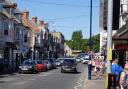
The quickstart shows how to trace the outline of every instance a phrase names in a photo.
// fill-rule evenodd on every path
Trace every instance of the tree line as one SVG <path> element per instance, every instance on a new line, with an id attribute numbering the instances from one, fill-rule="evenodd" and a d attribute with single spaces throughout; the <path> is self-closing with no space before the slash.
<path id="1" fill-rule="evenodd" d="M 89 47 L 90 43 L 90 38 L 88 38 L 84 39 L 82 33 L 82 31 L 80 30 L 76 31 L 75 30 L 72 34 L 72 36 L 71 40 L 65 40 L 66 44 L 73 50 L 82 50 L 82 52 L 88 52 L 90 49 L 90 45 Z M 99 34 L 92 36 L 92 42 L 91 43 L 92 47 L 92 51 L 97 52 L 99 52 L 100 42 L 100 34 Z"/>

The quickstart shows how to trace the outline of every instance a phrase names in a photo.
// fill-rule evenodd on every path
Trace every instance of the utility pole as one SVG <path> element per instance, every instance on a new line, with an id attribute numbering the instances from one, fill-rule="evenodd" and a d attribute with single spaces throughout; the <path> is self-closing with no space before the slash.
<path id="1" fill-rule="evenodd" d="M 111 67 L 112 53 L 112 25 L 113 11 L 113 0 L 108 0 L 108 11 L 107 15 L 108 13 L 107 17 L 108 15 L 107 24 L 107 29 L 108 27 L 107 32 L 107 73 L 111 73 Z"/>
<path id="2" fill-rule="evenodd" d="M 90 2 L 90 53 L 92 50 L 92 36 L 91 38 L 92 34 L 92 0 Z"/>
<path id="3" fill-rule="evenodd" d="M 92 47 L 92 36 L 91 38 L 92 32 L 92 0 L 90 2 L 90 53 L 91 55 Z M 91 79 L 92 65 L 90 64 L 88 64 L 88 80 L 92 80 Z M 91 61 L 91 56 L 90 59 Z"/>

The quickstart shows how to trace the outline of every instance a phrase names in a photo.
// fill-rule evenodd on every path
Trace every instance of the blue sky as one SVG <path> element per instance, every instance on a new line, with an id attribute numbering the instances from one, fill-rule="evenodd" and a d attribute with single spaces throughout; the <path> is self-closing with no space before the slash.
<path id="1" fill-rule="evenodd" d="M 72 33 L 73 31 L 78 30 L 82 30 L 84 39 L 89 37 L 89 30 L 90 8 L 90 0 L 10 0 L 17 2 L 18 6 L 18 7 L 22 12 L 25 9 L 29 10 L 30 14 L 30 17 L 35 16 L 39 17 L 37 18 L 49 23 L 49 27 L 51 31 L 55 30 L 63 33 L 66 39 L 71 39 Z M 93 0 L 93 19 L 92 30 L 92 34 L 94 35 L 99 33 L 99 0 Z"/>

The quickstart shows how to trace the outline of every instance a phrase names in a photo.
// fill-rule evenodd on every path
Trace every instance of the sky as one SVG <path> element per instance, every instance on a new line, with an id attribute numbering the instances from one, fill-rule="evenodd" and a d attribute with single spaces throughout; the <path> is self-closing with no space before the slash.
<path id="1" fill-rule="evenodd" d="M 71 39 L 73 31 L 82 30 L 83 36 L 85 38 L 89 38 L 90 26 L 90 0 L 9 0 L 11 1 L 15 1 L 17 4 L 19 9 L 22 11 L 26 9 L 29 10 L 30 14 L 30 20 L 32 16 L 37 16 L 38 18 L 38 20 L 43 20 L 48 23 L 49 23 L 49 27 L 50 31 L 57 31 L 62 32 L 67 40 Z M 93 2 L 93 8 L 92 25 L 92 35 L 98 34 L 100 30 L 99 29 L 99 0 L 92 0 Z"/>

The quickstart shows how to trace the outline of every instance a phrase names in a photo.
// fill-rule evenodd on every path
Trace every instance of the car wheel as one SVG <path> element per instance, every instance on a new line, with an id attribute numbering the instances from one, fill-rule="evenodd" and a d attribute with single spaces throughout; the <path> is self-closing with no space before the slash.
<path id="1" fill-rule="evenodd" d="M 63 73 L 65 72 L 61 70 L 61 73 Z"/>
<path id="2" fill-rule="evenodd" d="M 18 71 L 19 74 L 21 74 L 21 71 Z"/>

